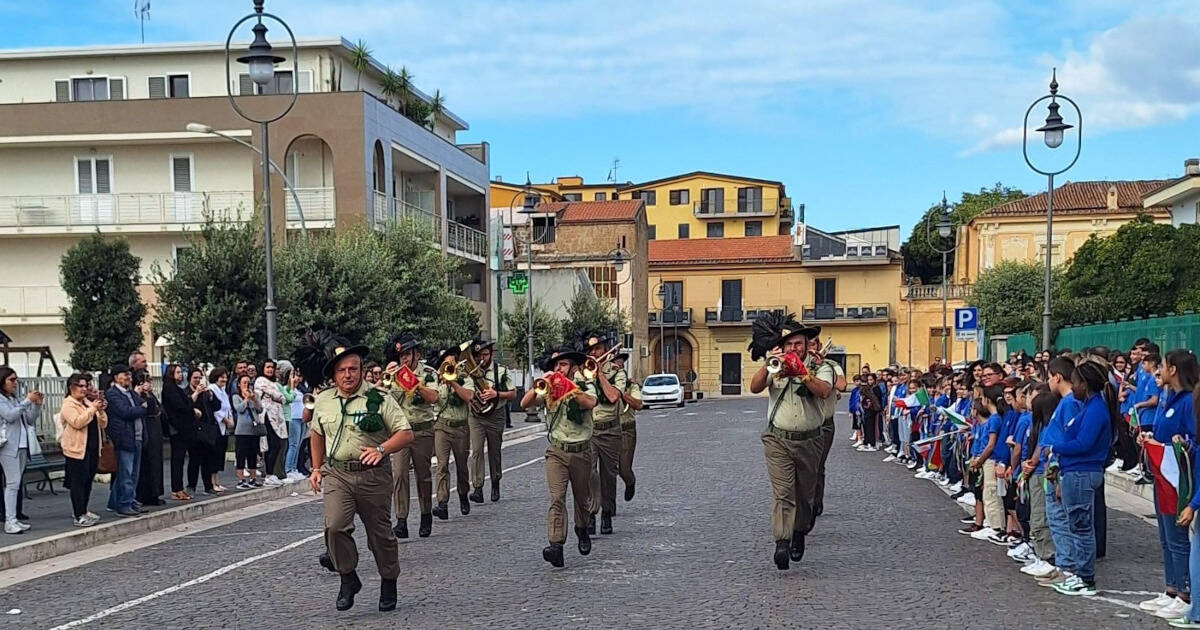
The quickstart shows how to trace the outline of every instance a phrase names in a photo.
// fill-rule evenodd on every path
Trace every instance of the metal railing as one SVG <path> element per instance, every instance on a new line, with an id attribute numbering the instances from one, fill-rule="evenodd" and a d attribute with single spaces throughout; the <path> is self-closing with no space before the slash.
<path id="1" fill-rule="evenodd" d="M 305 222 L 314 221 L 332 221 L 335 217 L 335 187 L 321 187 L 319 188 L 296 188 L 295 192 L 301 206 Z M 291 194 L 286 194 L 286 216 L 288 221 L 300 221 L 301 217 L 295 206 L 295 201 Z"/>
<path id="2" fill-rule="evenodd" d="M 28 377 L 19 379 L 18 391 L 24 393 L 37 390 L 45 397 L 35 427 L 35 431 L 43 448 L 52 452 L 58 452 L 60 448 L 55 438 L 55 430 L 53 418 L 61 409 L 63 400 L 66 395 L 66 387 L 67 377 Z M 161 378 L 157 376 L 151 376 L 152 389 L 161 401 L 162 382 Z"/>
<path id="3" fill-rule="evenodd" d="M 60 314 L 60 309 L 68 305 L 67 297 L 60 286 L 10 286 L 0 288 L 0 315 L 18 315 L 25 316 L 52 315 L 56 316 Z"/>
<path id="4" fill-rule="evenodd" d="M 682 326 L 690 326 L 692 319 L 692 308 L 687 308 L 673 307 L 675 308 L 662 309 L 649 311 L 649 324 L 654 325 L 661 323 L 665 325 Z"/>
<path id="5" fill-rule="evenodd" d="M 764 197 L 759 200 L 743 201 L 736 199 L 723 199 L 719 203 L 701 199 L 693 202 L 693 212 L 695 217 L 701 218 L 773 216 L 780 210 L 780 201 L 778 197 Z"/>
<path id="6" fill-rule="evenodd" d="M 209 214 L 219 221 L 242 221 L 250 219 L 255 206 L 254 194 L 250 191 L 211 191 L 204 192 L 132 193 L 0 196 L 0 227 L 55 227 L 123 225 L 190 224 L 203 223 Z"/>
<path id="7" fill-rule="evenodd" d="M 839 306 L 831 304 L 821 304 L 817 305 L 803 305 L 801 321 L 855 320 L 876 319 L 889 319 L 889 304 L 860 304 L 852 306 Z"/>
<path id="8" fill-rule="evenodd" d="M 759 315 L 773 311 L 782 314 L 787 312 L 787 308 L 783 306 L 757 306 L 748 308 L 710 307 L 705 309 L 705 324 L 710 325 L 736 325 L 751 324 Z"/>
<path id="9" fill-rule="evenodd" d="M 479 230 L 451 220 L 448 224 L 448 249 L 455 250 L 461 254 L 481 258 L 487 258 L 487 234 Z"/>
<path id="10" fill-rule="evenodd" d="M 942 284 L 932 284 L 930 285 L 917 285 L 905 287 L 904 299 L 914 300 L 931 299 L 942 299 Z M 972 285 L 968 284 L 948 284 L 946 287 L 947 299 L 967 299 L 971 293 Z"/>

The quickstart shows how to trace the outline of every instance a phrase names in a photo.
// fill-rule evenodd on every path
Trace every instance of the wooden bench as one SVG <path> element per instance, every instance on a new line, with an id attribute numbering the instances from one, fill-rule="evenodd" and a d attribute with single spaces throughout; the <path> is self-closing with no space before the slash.
<path id="1" fill-rule="evenodd" d="M 65 459 L 48 460 L 42 453 L 30 457 L 25 470 L 26 475 L 32 474 L 36 477 L 31 481 L 22 480 L 22 488 L 27 499 L 31 498 L 28 492 L 27 485 L 35 482 L 39 491 L 49 490 L 52 495 L 56 495 L 50 473 L 65 470 Z"/>

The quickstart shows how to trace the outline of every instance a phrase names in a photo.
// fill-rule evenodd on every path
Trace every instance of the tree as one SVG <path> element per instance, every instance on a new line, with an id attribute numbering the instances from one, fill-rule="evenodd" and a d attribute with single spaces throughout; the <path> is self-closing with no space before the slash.
<path id="1" fill-rule="evenodd" d="M 445 108 L 445 98 L 440 94 L 440 90 L 435 90 L 435 93 L 429 104 L 429 110 L 428 127 L 431 131 L 435 128 L 437 117 L 444 116 Z"/>
<path id="2" fill-rule="evenodd" d="M 614 303 L 598 299 L 591 288 L 587 286 L 577 288 L 567 309 L 562 326 L 562 344 L 574 344 L 579 336 L 595 332 L 605 334 L 618 331 L 618 316 Z M 621 326 L 623 331 L 629 326 Z"/>
<path id="3" fill-rule="evenodd" d="M 429 104 L 419 98 L 409 98 L 405 104 L 403 114 L 413 122 L 424 127 L 428 127 L 428 122 L 432 114 L 432 110 Z"/>
<path id="4" fill-rule="evenodd" d="M 413 80 L 413 76 L 409 71 L 403 64 L 400 70 L 396 77 L 401 111 L 406 117 L 409 103 L 412 98 Z"/>
<path id="5" fill-rule="evenodd" d="M 979 308 L 979 316 L 988 334 L 1008 334 L 1031 331 L 1041 345 L 1042 315 L 1044 300 L 1044 264 L 1005 261 L 981 274 L 974 284 L 967 303 Z M 1064 267 L 1053 269 L 1051 280 L 1051 336 L 1062 326 L 1096 320 L 1102 317 L 1102 312 L 1095 303 L 1072 296 L 1066 290 Z"/>
<path id="6" fill-rule="evenodd" d="M 73 345 L 69 360 L 75 370 L 99 371 L 126 360 L 130 352 L 141 347 L 143 339 L 140 324 L 147 310 L 138 294 L 140 258 L 131 254 L 128 242 L 123 238 L 105 239 L 98 232 L 81 240 L 63 255 L 60 266 L 60 282 L 70 305 L 62 310 L 65 338 Z"/>
<path id="7" fill-rule="evenodd" d="M 393 106 L 393 99 L 399 96 L 401 91 L 399 74 L 389 67 L 385 71 L 381 79 L 380 84 L 381 94 L 389 107 Z"/>
<path id="8" fill-rule="evenodd" d="M 512 310 L 501 313 L 501 322 L 504 327 L 503 344 L 507 355 L 512 357 L 517 366 L 527 366 L 530 362 L 528 351 L 529 308 L 525 303 L 517 303 Z M 540 302 L 535 301 L 533 307 L 533 350 L 535 358 L 547 349 L 560 343 L 561 339 L 562 323 L 547 309 Z"/>
<path id="9" fill-rule="evenodd" d="M 1170 225 L 1155 223 L 1149 216 L 1141 215 L 1106 237 L 1098 238 L 1094 235 L 1076 251 L 1066 275 L 1066 287 L 1070 296 L 1096 304 L 1107 319 L 1131 317 L 1136 318 L 1173 311 L 1181 304 L 1180 295 L 1195 286 L 1196 274 L 1191 271 L 1196 254 L 1195 231 L 1190 228 L 1186 234 Z"/>
<path id="10" fill-rule="evenodd" d="M 936 222 L 940 219 L 941 206 L 940 202 L 930 207 L 915 226 L 909 237 L 901 247 L 905 273 L 911 277 L 917 277 L 927 284 L 941 281 L 941 254 L 930 245 L 928 234 L 932 233 L 940 249 L 948 249 L 954 245 L 954 237 L 940 240 L 937 236 Z M 991 188 L 981 188 L 978 193 L 964 192 L 960 200 L 950 205 L 950 216 L 954 231 L 968 223 L 986 210 L 1007 202 L 1026 197 L 1026 193 L 998 182 Z M 947 273 L 952 275 L 954 258 L 951 254 L 947 261 Z"/>
<path id="11" fill-rule="evenodd" d="M 361 89 L 361 80 L 362 76 L 370 65 L 370 58 L 372 51 L 361 38 L 352 47 L 350 51 L 350 58 L 352 67 L 356 70 L 357 75 L 356 80 L 356 91 Z"/>

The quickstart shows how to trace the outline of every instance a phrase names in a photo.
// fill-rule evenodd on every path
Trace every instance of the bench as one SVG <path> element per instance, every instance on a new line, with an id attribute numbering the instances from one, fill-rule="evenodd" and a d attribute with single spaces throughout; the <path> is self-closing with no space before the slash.
<path id="1" fill-rule="evenodd" d="M 25 498 L 31 498 L 27 489 L 27 484 L 36 483 L 38 491 L 49 490 L 52 495 L 56 495 L 50 473 L 65 470 L 65 460 L 61 459 L 49 460 L 42 454 L 30 456 L 25 469 L 25 475 L 35 474 L 35 479 L 31 481 L 22 480 L 22 489 L 25 493 Z"/>

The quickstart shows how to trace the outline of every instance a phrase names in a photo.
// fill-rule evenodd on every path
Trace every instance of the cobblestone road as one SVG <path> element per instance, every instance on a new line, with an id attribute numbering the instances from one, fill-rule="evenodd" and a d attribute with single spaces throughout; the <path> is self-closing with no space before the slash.
<path id="1" fill-rule="evenodd" d="M 638 494 L 631 503 L 620 502 L 615 535 L 598 537 L 592 556 L 579 557 L 570 538 L 565 570 L 544 564 L 546 492 L 541 457 L 545 444 L 542 438 L 504 448 L 505 468 L 533 462 L 504 475 L 502 502 L 475 506 L 470 516 L 435 522 L 433 537 L 401 542 L 401 605 L 394 614 L 375 611 L 378 579 L 360 531 L 364 588 L 354 609 L 342 614 L 332 609 L 338 581 L 314 562 L 321 549 L 319 503 L 312 502 L 215 528 L 48 576 L 36 577 L 0 592 L 0 628 L 49 628 L 72 623 L 85 628 L 462 628 L 663 627 L 722 628 L 1147 628 L 1167 625 L 1121 604 L 1143 598 L 1132 593 L 1102 593 L 1109 601 L 1062 597 L 1022 577 L 1000 548 L 953 533 L 963 512 L 938 488 L 875 456 L 851 451 L 843 416 L 830 465 L 826 512 L 812 534 L 804 561 L 783 573 L 771 564 L 767 485 L 759 440 L 764 401 L 745 399 L 703 403 L 678 410 L 645 412 L 639 417 Z M 1156 531 L 1128 514 L 1110 513 L 1109 555 L 1098 567 L 1101 589 L 1150 592 L 1161 582 Z M 20 615 L 1 614 L 16 607 Z"/>

